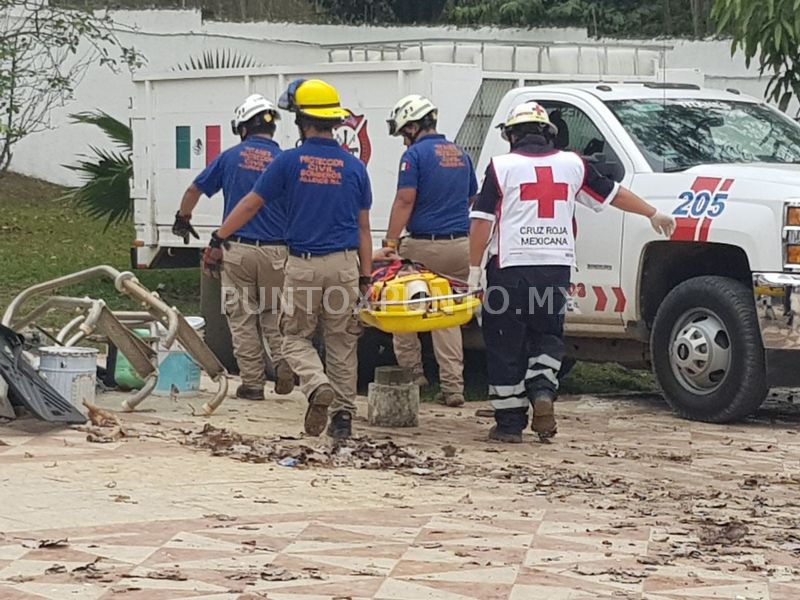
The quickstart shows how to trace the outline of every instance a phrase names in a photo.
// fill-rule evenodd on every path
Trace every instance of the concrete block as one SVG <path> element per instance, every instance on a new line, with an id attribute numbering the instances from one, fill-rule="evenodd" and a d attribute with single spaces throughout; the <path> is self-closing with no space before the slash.
<path id="1" fill-rule="evenodd" d="M 414 383 L 412 374 L 409 370 L 396 367 L 378 367 L 375 373 L 375 381 L 369 385 L 368 394 L 368 421 L 371 425 L 386 427 L 414 427 L 418 425 L 419 402 L 419 387 Z"/>

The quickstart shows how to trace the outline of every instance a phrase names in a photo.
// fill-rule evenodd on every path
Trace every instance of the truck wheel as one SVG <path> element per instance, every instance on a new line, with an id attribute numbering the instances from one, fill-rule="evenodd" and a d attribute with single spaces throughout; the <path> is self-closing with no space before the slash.
<path id="1" fill-rule="evenodd" d="M 222 309 L 221 300 L 221 285 L 219 280 L 206 275 L 201 271 L 201 292 L 200 296 L 201 308 L 201 314 L 205 321 L 205 342 L 223 364 L 229 373 L 238 373 L 238 367 L 233 352 L 230 332 L 227 321 Z"/>
<path id="2" fill-rule="evenodd" d="M 655 375 L 671 407 L 683 418 L 716 423 L 723 423 L 745 418 L 761 405 L 767 394 L 764 350 L 756 315 L 752 290 L 740 282 L 726 277 L 706 276 L 687 280 L 673 289 L 659 307 L 651 336 L 651 348 Z"/>
<path id="3" fill-rule="evenodd" d="M 392 336 L 372 327 L 365 327 L 358 343 L 358 389 L 365 392 L 368 386 L 374 379 L 374 372 L 377 367 L 388 366 L 396 364 L 393 349 Z"/>

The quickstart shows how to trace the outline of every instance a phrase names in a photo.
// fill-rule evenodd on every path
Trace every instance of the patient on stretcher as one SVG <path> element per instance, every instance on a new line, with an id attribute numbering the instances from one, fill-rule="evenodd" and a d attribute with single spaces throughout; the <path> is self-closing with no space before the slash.
<path id="1" fill-rule="evenodd" d="M 392 249 L 383 249 L 375 252 L 373 258 L 372 286 L 366 297 L 366 306 L 360 311 L 361 319 L 367 324 L 391 333 L 406 333 L 427 331 L 461 325 L 469 321 L 480 302 L 478 298 L 467 293 L 467 286 L 465 282 L 449 279 L 431 271 L 422 264 L 403 259 Z"/>

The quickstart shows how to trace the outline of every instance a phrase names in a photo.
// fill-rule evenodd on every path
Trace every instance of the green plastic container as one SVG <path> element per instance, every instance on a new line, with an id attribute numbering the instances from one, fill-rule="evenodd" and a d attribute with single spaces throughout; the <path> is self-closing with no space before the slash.
<path id="1" fill-rule="evenodd" d="M 125 391 L 141 389 L 144 385 L 144 380 L 141 379 L 126 357 L 118 350 L 114 374 L 115 380 L 120 389 Z M 147 338 L 151 336 L 149 329 L 133 329 L 134 334 L 138 337 Z"/>

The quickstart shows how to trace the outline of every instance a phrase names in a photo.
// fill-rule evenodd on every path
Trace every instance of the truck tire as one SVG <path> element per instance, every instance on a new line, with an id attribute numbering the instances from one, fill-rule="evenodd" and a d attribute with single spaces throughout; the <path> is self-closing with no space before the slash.
<path id="1" fill-rule="evenodd" d="M 690 279 L 680 284 L 670 292 L 659 307 L 651 335 L 651 348 L 654 372 L 669 405 L 683 418 L 714 423 L 724 423 L 742 419 L 754 412 L 763 402 L 767 394 L 765 356 L 756 315 L 752 290 L 742 283 L 726 277 L 704 276 Z"/>
<path id="2" fill-rule="evenodd" d="M 362 392 L 366 392 L 368 386 L 374 379 L 374 372 L 377 367 L 388 366 L 396 364 L 393 349 L 392 336 L 372 327 L 365 327 L 358 343 L 358 389 Z"/>
<path id="3" fill-rule="evenodd" d="M 221 305 L 221 285 L 220 280 L 205 275 L 201 269 L 201 291 L 200 296 L 201 314 L 205 321 L 205 342 L 223 364 L 229 373 L 238 373 L 238 367 L 233 352 L 230 330 Z"/>

